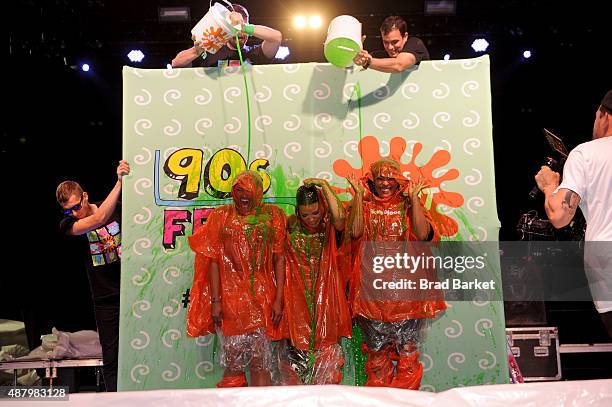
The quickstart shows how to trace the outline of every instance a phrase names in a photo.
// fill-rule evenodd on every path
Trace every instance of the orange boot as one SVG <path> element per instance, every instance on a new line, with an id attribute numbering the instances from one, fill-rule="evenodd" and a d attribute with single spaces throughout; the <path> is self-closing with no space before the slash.
<path id="1" fill-rule="evenodd" d="M 405 389 L 418 390 L 419 388 L 423 373 L 423 364 L 419 362 L 419 352 L 415 352 L 408 354 L 399 356 L 396 367 L 396 375 L 391 382 L 390 386 L 392 387 Z"/>
<path id="2" fill-rule="evenodd" d="M 247 382 L 245 373 L 243 372 L 238 374 L 226 375 L 224 374 L 223 378 L 217 383 L 216 387 L 219 388 L 240 387 L 244 387 L 248 386 L 248 382 Z"/>
<path id="3" fill-rule="evenodd" d="M 389 386 L 393 377 L 393 370 L 394 368 L 390 353 L 390 347 L 384 348 L 377 352 L 369 349 L 364 343 L 362 349 L 368 355 L 368 359 L 365 365 L 365 369 L 367 377 L 366 386 L 375 387 L 380 387 Z"/>

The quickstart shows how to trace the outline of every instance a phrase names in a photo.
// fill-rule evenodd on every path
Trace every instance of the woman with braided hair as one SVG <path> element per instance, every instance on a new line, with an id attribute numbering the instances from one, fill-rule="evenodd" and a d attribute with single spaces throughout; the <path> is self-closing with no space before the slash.
<path id="1" fill-rule="evenodd" d="M 339 343 L 342 337 L 351 337 L 351 321 L 345 293 L 345 280 L 337 264 L 337 237 L 345 228 L 345 210 L 326 180 L 312 178 L 304 180 L 304 185 L 299 188 L 296 195 L 296 213 L 288 218 L 285 251 L 287 284 L 285 289 L 286 307 L 285 324 L 290 342 L 279 350 L 280 359 L 281 381 L 285 384 L 338 384 L 342 378 L 341 369 L 344 363 L 343 353 Z"/>

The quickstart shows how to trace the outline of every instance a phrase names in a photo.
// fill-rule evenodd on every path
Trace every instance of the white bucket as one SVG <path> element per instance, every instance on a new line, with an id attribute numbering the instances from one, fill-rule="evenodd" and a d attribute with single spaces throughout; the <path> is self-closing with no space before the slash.
<path id="1" fill-rule="evenodd" d="M 362 24 L 355 18 L 348 15 L 342 15 L 334 18 L 330 23 L 327 36 L 324 47 L 324 53 L 327 60 L 334 65 L 343 68 L 353 65 L 353 59 L 362 48 L 361 32 Z"/>
<path id="2" fill-rule="evenodd" d="M 206 53 L 214 54 L 226 44 L 233 36 L 236 29 L 230 23 L 229 15 L 230 11 L 220 3 L 216 3 L 210 7 L 208 11 L 199 22 L 195 25 L 191 31 L 193 39 L 200 41 L 202 47 Z M 230 6 L 232 4 L 225 2 Z"/>

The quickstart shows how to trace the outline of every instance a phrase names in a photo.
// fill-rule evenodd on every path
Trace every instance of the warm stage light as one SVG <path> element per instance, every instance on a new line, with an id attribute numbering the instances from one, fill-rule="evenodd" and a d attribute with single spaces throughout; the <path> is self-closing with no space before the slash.
<path id="1" fill-rule="evenodd" d="M 322 24 L 322 20 L 320 16 L 316 15 L 314 15 L 309 17 L 309 26 L 314 29 L 320 28 Z"/>
<path id="2" fill-rule="evenodd" d="M 301 29 L 306 27 L 307 25 L 307 21 L 306 17 L 299 15 L 301 16 L 296 16 L 294 19 L 294 23 L 295 27 Z"/>

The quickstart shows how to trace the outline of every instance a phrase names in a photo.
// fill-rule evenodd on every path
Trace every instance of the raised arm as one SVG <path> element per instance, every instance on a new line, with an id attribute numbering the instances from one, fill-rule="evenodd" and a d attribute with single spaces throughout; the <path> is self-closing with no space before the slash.
<path id="1" fill-rule="evenodd" d="M 580 195 L 569 189 L 561 188 L 555 193 L 559 185 L 559 181 L 560 177 L 559 173 L 552 171 L 548 166 L 542 166 L 541 169 L 535 177 L 538 186 L 545 196 L 544 208 L 551 223 L 555 228 L 561 228 L 567 226 L 571 221 L 575 215 L 577 209 L 580 202 Z"/>
<path id="2" fill-rule="evenodd" d="M 67 234 L 76 235 L 80 235 L 96 229 L 106 224 L 112 215 L 121 194 L 122 181 L 123 175 L 129 174 L 130 170 L 129 164 L 125 160 L 121 160 L 117 168 L 117 182 L 106 198 L 93 214 L 84 218 L 76 220 Z"/>
<path id="3" fill-rule="evenodd" d="M 407 191 L 407 196 L 410 206 L 410 217 L 413 230 L 418 240 L 427 240 L 431 231 L 431 226 L 425 214 L 425 210 L 418 195 L 427 186 L 425 182 L 421 180 L 421 181 L 415 183 L 411 183 Z"/>
<path id="4" fill-rule="evenodd" d="M 253 36 L 263 40 L 261 47 L 263 52 L 265 56 L 271 59 L 275 57 L 278 50 L 281 44 L 282 40 L 282 33 L 275 29 L 266 26 L 260 25 L 254 25 Z"/>
<path id="5" fill-rule="evenodd" d="M 364 222 L 363 199 L 365 189 L 362 183 L 354 175 L 350 175 L 347 179 L 353 189 L 355 194 L 351 203 L 351 209 L 349 219 L 349 225 L 352 238 L 357 239 L 363 235 L 364 227 Z"/>
<path id="6" fill-rule="evenodd" d="M 254 25 L 245 23 L 241 14 L 237 12 L 231 12 L 230 17 L 231 23 L 236 27 L 240 27 L 240 31 L 257 38 L 263 40 L 261 47 L 263 52 L 266 57 L 271 59 L 274 58 L 279 48 L 282 41 L 282 33 L 275 29 L 261 25 Z"/>
<path id="7" fill-rule="evenodd" d="M 320 187 L 330 210 L 331 215 L 334 228 L 338 231 L 344 230 L 345 226 L 346 214 L 343 206 L 327 181 L 323 179 L 313 178 L 305 179 L 303 184 L 307 186 L 314 185 Z"/>
<path id="8" fill-rule="evenodd" d="M 204 50 L 200 46 L 200 41 L 195 41 L 193 47 L 187 49 L 179 52 L 171 62 L 172 68 L 183 68 L 192 66 L 192 62 L 196 59 L 202 54 Z"/>

